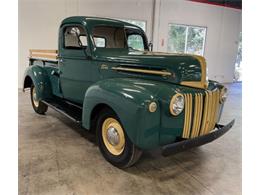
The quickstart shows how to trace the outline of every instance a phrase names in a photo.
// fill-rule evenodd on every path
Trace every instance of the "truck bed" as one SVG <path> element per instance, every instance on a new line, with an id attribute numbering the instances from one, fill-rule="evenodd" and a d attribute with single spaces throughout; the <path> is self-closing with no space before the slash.
<path id="1" fill-rule="evenodd" d="M 31 49 L 30 51 L 29 49 L 30 55 L 30 59 L 37 59 L 44 60 L 53 61 L 57 61 L 58 51 L 59 50 L 47 50 L 35 49 Z"/>
<path id="2" fill-rule="evenodd" d="M 52 91 L 53 97 L 52 99 L 46 99 L 42 100 L 43 103 L 57 111 L 75 122 L 80 123 L 81 123 L 82 117 L 82 108 L 81 106 L 68 101 L 68 100 L 63 99 L 61 92 L 60 94 L 60 89 L 58 88 L 59 84 L 60 86 L 58 77 L 54 75 L 56 74 L 54 73 L 58 71 L 58 59 L 57 61 L 58 51 L 56 50 L 49 50 L 31 49 L 29 58 L 30 60 L 30 65 L 37 65 L 42 67 L 47 75 L 51 82 L 50 83 L 55 85 L 51 87 Z"/>

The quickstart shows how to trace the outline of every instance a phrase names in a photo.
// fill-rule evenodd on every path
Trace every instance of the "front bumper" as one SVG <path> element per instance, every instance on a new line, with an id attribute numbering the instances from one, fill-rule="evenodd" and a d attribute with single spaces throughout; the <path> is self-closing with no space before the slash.
<path id="1" fill-rule="evenodd" d="M 233 119 L 230 123 L 226 125 L 227 126 L 217 124 L 215 127 L 218 129 L 206 135 L 200 136 L 195 138 L 189 139 L 183 141 L 177 142 L 163 146 L 161 149 L 162 149 L 162 154 L 163 156 L 167 156 L 173 154 L 195 147 L 209 143 L 220 137 L 224 134 L 231 129 L 234 124 L 235 120 Z"/>

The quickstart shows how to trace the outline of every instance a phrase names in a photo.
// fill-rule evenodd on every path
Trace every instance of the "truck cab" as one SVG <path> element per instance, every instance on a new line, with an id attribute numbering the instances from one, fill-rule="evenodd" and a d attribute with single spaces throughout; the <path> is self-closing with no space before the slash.
<path id="1" fill-rule="evenodd" d="M 202 56 L 153 52 L 149 51 L 148 43 L 145 33 L 140 27 L 114 19 L 78 16 L 64 19 L 59 27 L 58 50 L 30 50 L 29 66 L 25 72 L 24 83 L 24 88 L 30 88 L 32 106 L 36 113 L 44 115 L 48 107 L 52 108 L 76 122 L 81 124 L 83 128 L 96 132 L 98 144 L 101 152 L 107 161 L 120 168 L 128 167 L 134 164 L 140 157 L 143 150 L 149 150 L 161 147 L 163 155 L 167 155 L 210 142 L 227 132 L 233 126 L 234 120 L 225 126 L 218 124 L 226 97 L 227 89 L 219 83 L 207 79 L 206 62 Z"/>

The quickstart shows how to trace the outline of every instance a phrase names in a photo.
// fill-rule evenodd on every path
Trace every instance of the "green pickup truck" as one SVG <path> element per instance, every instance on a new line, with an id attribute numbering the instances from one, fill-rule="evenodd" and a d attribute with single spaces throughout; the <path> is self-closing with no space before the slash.
<path id="1" fill-rule="evenodd" d="M 24 89 L 30 87 L 32 107 L 37 114 L 45 114 L 49 106 L 72 120 L 82 125 L 85 129 L 92 130 L 96 133 L 98 146 L 105 159 L 115 166 L 122 168 L 131 166 L 141 157 L 142 151 L 159 148 L 164 156 L 172 154 L 213 141 L 228 131 L 234 125 L 234 120 L 226 125 L 218 124 L 227 95 L 227 89 L 216 81 L 208 80 L 205 60 L 202 56 L 193 55 L 164 53 L 151 51 L 144 31 L 138 26 L 117 20 L 104 18 L 76 16 L 63 19 L 59 29 L 58 50 L 30 50 L 29 66 L 24 74 Z"/>

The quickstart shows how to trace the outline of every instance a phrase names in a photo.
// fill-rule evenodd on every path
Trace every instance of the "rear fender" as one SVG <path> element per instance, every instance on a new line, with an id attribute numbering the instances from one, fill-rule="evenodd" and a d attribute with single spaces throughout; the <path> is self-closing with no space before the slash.
<path id="1" fill-rule="evenodd" d="M 52 95 L 51 91 L 51 86 L 50 81 L 48 75 L 44 69 L 43 67 L 36 65 L 32 65 L 27 68 L 24 75 L 23 90 L 26 88 L 30 88 L 33 83 L 34 87 L 35 85 L 36 93 L 39 99 L 43 99 L 50 98 Z"/>

